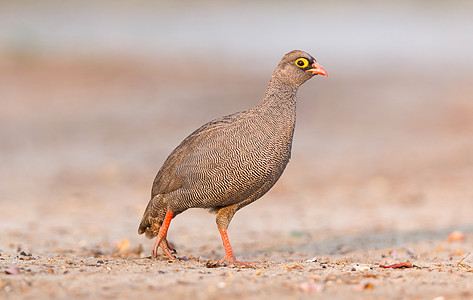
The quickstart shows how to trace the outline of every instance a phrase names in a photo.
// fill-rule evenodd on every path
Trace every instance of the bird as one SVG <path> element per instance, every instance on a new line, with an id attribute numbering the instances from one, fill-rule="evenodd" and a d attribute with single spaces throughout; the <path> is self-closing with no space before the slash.
<path id="1" fill-rule="evenodd" d="M 300 50 L 293 50 L 283 56 L 273 73 L 263 99 L 253 108 L 218 118 L 205 124 L 190 134 L 172 151 L 159 170 L 153 182 L 150 201 L 146 207 L 138 231 L 139 235 L 144 233 L 149 239 L 157 236 L 153 251 L 153 258 L 157 257 L 158 249 L 162 248 L 164 254 L 171 260 L 176 260 L 174 247 L 167 241 L 167 232 L 173 218 L 190 208 L 205 208 L 216 214 L 216 224 L 221 237 L 225 252 L 224 257 L 217 262 L 221 265 L 243 265 L 247 264 L 236 260 L 228 237 L 227 230 L 234 215 L 237 211 L 260 198 L 273 187 L 282 174 L 290 158 L 296 118 L 297 93 L 300 86 L 315 75 L 321 75 L 328 77 L 326 70 L 309 54 Z"/>

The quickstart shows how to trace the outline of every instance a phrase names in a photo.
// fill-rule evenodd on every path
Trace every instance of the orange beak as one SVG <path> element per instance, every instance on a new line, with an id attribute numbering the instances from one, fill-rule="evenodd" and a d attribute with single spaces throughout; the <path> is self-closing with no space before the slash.
<path id="1" fill-rule="evenodd" d="M 328 77 L 328 75 L 325 69 L 320 65 L 316 62 L 314 60 L 314 62 L 311 69 L 307 70 L 306 71 L 306 72 L 310 72 L 315 75 L 322 75 L 326 77 Z"/>

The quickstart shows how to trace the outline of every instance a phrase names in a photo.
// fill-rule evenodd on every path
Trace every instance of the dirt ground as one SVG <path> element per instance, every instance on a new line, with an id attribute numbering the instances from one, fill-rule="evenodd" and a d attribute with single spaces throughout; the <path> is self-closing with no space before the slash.
<path id="1" fill-rule="evenodd" d="M 167 155 L 184 137 L 200 125 L 216 117 L 250 107 L 258 102 L 264 92 L 271 69 L 247 75 L 237 66 L 223 70 L 193 61 L 203 76 L 188 71 L 188 66 L 163 59 L 153 61 L 124 59 L 120 57 L 69 59 L 18 57 L 0 57 L 0 140 L 0 299 L 142 299 L 152 297 L 162 299 L 294 299 L 317 298 L 342 299 L 473 299 L 473 240 L 473 91 L 470 73 L 447 73 L 442 77 L 429 73 L 398 74 L 369 72 L 356 77 L 340 75 L 313 79 L 301 87 L 293 155 L 286 172 L 276 186 L 264 197 L 236 214 L 228 231 L 238 260 L 256 261 L 252 268 L 220 267 L 211 264 L 224 255 L 213 215 L 201 210 L 189 210 L 172 221 L 168 238 L 185 260 L 170 263 L 165 257 L 150 259 L 153 241 L 137 234 L 138 225 L 149 196 L 152 180 Z M 397 269 L 380 266 L 409 262 L 413 267 Z M 462 233 L 452 240 L 448 238 L 454 230 Z"/>

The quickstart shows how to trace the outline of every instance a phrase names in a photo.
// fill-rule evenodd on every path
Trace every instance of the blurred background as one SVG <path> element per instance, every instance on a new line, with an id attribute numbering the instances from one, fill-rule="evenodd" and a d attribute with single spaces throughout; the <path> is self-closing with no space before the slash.
<path id="1" fill-rule="evenodd" d="M 147 201 L 154 176 L 169 153 L 193 130 L 212 119 L 257 105 L 264 93 L 270 76 L 282 56 L 293 49 L 302 49 L 313 55 L 328 72 L 329 78 L 316 77 L 304 85 L 299 91 L 298 118 L 291 162 L 279 183 L 262 199 L 237 214 L 231 226 L 235 249 L 250 249 L 259 240 L 259 250 L 288 244 L 313 246 L 298 249 L 311 252 L 329 251 L 309 242 L 330 237 L 369 233 L 404 232 L 400 242 L 414 236 L 424 238 L 441 235 L 453 228 L 472 231 L 473 195 L 473 25 L 471 1 L 232 1 L 12 1 L 2 0 L 0 7 L 0 249 L 18 245 L 46 253 L 58 248 L 76 248 L 112 244 L 123 237 L 151 249 L 152 242 L 135 234 Z M 178 247 L 210 255 L 204 246 L 209 243 L 221 252 L 213 217 L 202 211 L 188 211 L 174 221 L 169 234 Z M 307 240 L 290 240 L 302 236 Z"/>

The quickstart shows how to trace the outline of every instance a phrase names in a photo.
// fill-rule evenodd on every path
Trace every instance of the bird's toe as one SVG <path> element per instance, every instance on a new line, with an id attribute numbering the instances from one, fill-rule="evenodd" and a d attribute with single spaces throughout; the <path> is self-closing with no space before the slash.
<path id="1" fill-rule="evenodd" d="M 233 257 L 224 256 L 223 258 L 219 260 L 217 264 L 219 265 L 228 266 L 236 266 L 241 267 L 254 268 L 256 263 L 259 263 L 257 262 L 246 262 L 238 261 Z"/>

